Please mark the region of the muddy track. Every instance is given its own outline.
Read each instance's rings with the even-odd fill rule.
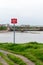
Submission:
[[[21,58],[26,64],[27,65],[36,65],[34,63],[25,57],[21,55],[15,54],[2,50],[0,50],[0,52],[3,52],[5,54],[12,54],[16,56],[17,57]]]
[[[0,62],[4,65],[8,65],[8,64],[0,55]]]

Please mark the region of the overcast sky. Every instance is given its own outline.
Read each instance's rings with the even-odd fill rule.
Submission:
[[[6,24],[10,23],[9,24],[11,23],[11,18],[17,18],[18,19],[18,23],[16,24],[20,25],[24,24],[33,25],[42,25],[43,27],[43,0],[0,0],[0,24],[3,23],[1,24],[8,23]]]

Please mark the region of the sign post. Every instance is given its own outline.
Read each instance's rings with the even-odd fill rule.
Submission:
[[[11,23],[14,24],[14,44],[15,42],[15,24],[17,23],[17,19],[16,18],[12,18],[14,19],[11,19]]]
[[[14,44],[15,42],[15,23],[14,25]]]

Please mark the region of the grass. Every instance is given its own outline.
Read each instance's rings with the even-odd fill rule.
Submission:
[[[14,65],[14,63],[12,61],[8,59],[6,55],[5,55],[1,52],[0,51],[0,56],[10,65]]]
[[[4,55],[1,51],[0,53],[0,56],[10,65],[14,65],[14,63],[21,65],[26,65],[26,63],[22,61],[19,57],[17,57],[11,54]]]
[[[1,62],[0,65],[3,65]]]
[[[15,56],[11,54],[6,55],[13,61],[15,62],[13,63],[16,63],[20,65],[25,65],[27,64],[20,59],[20,58]]]
[[[26,57],[32,61],[37,65],[43,65],[43,44],[35,42],[29,42],[31,43],[19,44],[15,44],[9,43],[11,44],[8,43],[4,44],[6,43],[2,44],[0,42],[0,49],[10,50],[12,52],[18,54],[20,54]]]

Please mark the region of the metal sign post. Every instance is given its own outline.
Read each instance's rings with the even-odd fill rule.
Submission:
[[[11,19],[11,23],[14,24],[14,44],[15,42],[15,24],[17,23],[17,19],[16,18],[12,18],[14,19]]]
[[[14,25],[14,44],[15,42],[15,23]]]

